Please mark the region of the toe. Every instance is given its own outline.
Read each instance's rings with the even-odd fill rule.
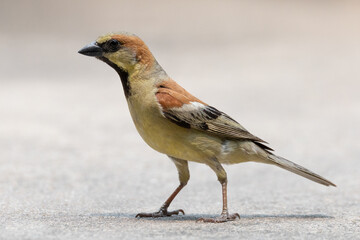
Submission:
[[[240,219],[240,215],[237,213],[233,213],[235,214],[230,214],[227,218],[231,220],[236,220],[236,218]]]
[[[151,218],[168,217],[174,215],[179,215],[179,213],[183,213],[181,214],[185,215],[184,211],[181,209],[180,209],[173,211],[169,212],[166,210],[162,210],[162,209],[157,212],[151,213],[139,213],[134,217],[137,218],[146,218],[153,217]]]
[[[134,217],[136,218],[151,217],[153,217],[153,213],[139,213]]]
[[[185,212],[181,209],[179,209],[174,211],[168,212],[167,211],[167,216],[178,215],[181,213],[183,214],[181,215],[185,215]]]

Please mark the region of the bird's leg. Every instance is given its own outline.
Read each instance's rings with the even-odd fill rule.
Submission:
[[[180,212],[184,215],[185,214],[183,210],[181,209],[180,209],[173,211],[167,211],[168,208],[171,203],[176,196],[185,185],[181,184],[176,188],[176,189],[164,203],[160,208],[159,211],[152,213],[139,213],[136,215],[136,219],[138,216],[139,218],[146,217],[154,217],[152,218],[161,217],[165,217],[174,215],[178,215]]]
[[[227,201],[227,178],[225,170],[223,168],[220,163],[216,161],[217,163],[213,166],[209,166],[215,171],[222,186],[222,195],[223,205],[222,212],[219,217],[213,218],[201,218],[196,221],[199,222],[221,223],[229,221],[233,221],[237,218],[241,219],[239,213],[229,214],[228,210]]]
[[[173,200],[181,190],[187,183],[189,179],[190,176],[188,168],[188,163],[187,161],[170,157],[176,165],[179,175],[180,184],[160,208],[159,211],[152,213],[140,213],[136,215],[136,218],[149,217],[155,218],[160,217],[166,217],[174,215],[178,215],[180,213],[185,214],[183,210],[179,209],[174,211],[169,211],[167,210]]]
[[[222,183],[221,182],[222,188],[223,206],[222,212],[219,217],[213,218],[201,218],[196,221],[199,222],[204,222],[217,223],[221,223],[229,221],[233,221],[237,219],[235,218],[239,218],[240,220],[240,216],[238,213],[230,214],[229,215],[227,204],[227,181],[226,181]]]

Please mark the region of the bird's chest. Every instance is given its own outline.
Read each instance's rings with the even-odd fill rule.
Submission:
[[[146,143],[151,147],[159,152],[178,158],[193,161],[199,161],[215,154],[218,143],[212,138],[201,132],[194,132],[190,129],[181,127],[173,123],[164,117],[161,112],[161,108],[155,96],[156,91],[150,90],[130,95],[127,100],[131,116],[138,132]]]
[[[161,116],[160,107],[156,100],[155,93],[152,92],[148,93],[143,92],[142,94],[137,94],[131,95],[128,99],[128,104],[131,116],[135,125],[137,130],[146,143],[156,150],[161,152],[161,147],[164,140],[164,133],[163,128],[166,122],[162,115]]]
[[[179,127],[162,116],[160,107],[155,98],[155,94],[152,95],[148,94],[143,94],[138,96],[134,95],[128,98],[128,103],[131,115],[138,132],[146,143],[151,147],[159,152],[172,156],[182,158],[185,151],[186,153],[191,146],[191,141],[188,140],[188,134],[187,129]]]

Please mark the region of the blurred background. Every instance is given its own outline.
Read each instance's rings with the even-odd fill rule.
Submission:
[[[250,163],[228,166],[230,206],[248,221],[273,222],[268,216],[287,214],[321,214],[335,218],[324,223],[317,221],[319,230],[326,225],[327,236],[344,236],[359,231],[359,219],[360,183],[359,179],[360,155],[359,131],[360,113],[360,1],[233,1],[191,0],[175,1],[156,0],[152,1],[69,1],[19,1],[1,0],[0,8],[0,211],[3,216],[0,236],[10,238],[14,236],[31,238],[65,233],[88,238],[100,230],[96,224],[106,216],[112,216],[121,222],[106,222],[108,238],[117,231],[116,224],[123,224],[123,233],[130,230],[134,220],[129,220],[139,211],[154,211],[177,185],[177,173],[171,162],[148,147],[141,139],[132,123],[117,73],[101,62],[78,54],[78,50],[101,35],[109,32],[128,31],[140,36],[169,75],[197,97],[225,112],[244,125],[249,131],[267,141],[276,153],[309,168],[337,184],[337,189],[325,188],[274,167]],[[189,185],[174,202],[175,206],[195,215],[219,213],[221,207],[220,188],[215,176],[205,165],[190,164],[191,179]],[[292,222],[291,229],[306,229],[315,236],[320,233],[309,231],[314,222],[301,218],[297,223]],[[262,224],[257,224],[241,234],[261,233]],[[153,226],[152,231],[162,234],[161,226]],[[295,236],[299,232],[278,228]],[[71,221],[67,227],[60,224]]]

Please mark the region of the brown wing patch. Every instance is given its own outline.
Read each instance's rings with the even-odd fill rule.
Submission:
[[[168,79],[168,80],[163,81],[159,84],[157,86],[159,89],[159,91],[166,91],[172,96],[177,98],[181,101],[183,101],[183,103],[196,102],[203,103],[201,104],[207,105],[207,104],[198,99],[188,92],[173,80],[172,79]]]
[[[161,88],[160,88],[156,94],[157,99],[160,104],[164,110],[165,110],[177,107],[176,108],[183,106],[183,104],[186,104],[190,102],[189,99],[184,96],[169,89]]]
[[[115,34],[110,38],[118,40],[122,45],[123,45],[128,48],[132,49],[136,54],[136,59],[137,57],[138,61],[145,65],[149,67],[153,66],[154,62],[154,58],[148,47],[146,45],[139,37],[132,35]]]

